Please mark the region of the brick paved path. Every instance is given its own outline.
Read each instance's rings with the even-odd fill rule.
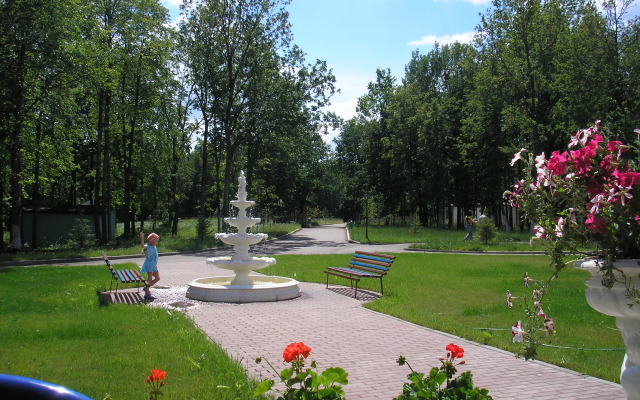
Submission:
[[[413,324],[363,308],[362,302],[335,290],[328,290],[321,284],[301,283],[302,296],[294,300],[272,303],[236,304],[204,303],[184,298],[187,286],[173,286],[167,290],[156,290],[157,304],[165,305],[174,301],[186,301],[193,305],[187,308],[187,313],[204,332],[244,366],[255,377],[275,377],[266,363],[254,364],[255,357],[266,357],[278,370],[285,366],[281,359],[283,349],[291,342],[302,341],[313,349],[310,358],[317,361],[321,370],[330,366],[340,366],[349,373],[349,383],[345,388],[348,399],[356,400],[389,400],[400,393],[408,372],[408,368],[398,366],[395,361],[400,354],[406,356],[414,369],[425,372],[439,364],[438,358],[445,355],[445,346],[452,342],[464,348],[466,365],[460,366],[459,371],[472,370],[476,385],[487,388],[495,399],[536,399],[540,400],[565,399],[624,399],[625,395],[620,385],[581,375],[572,371],[536,361],[524,361],[507,352]]]

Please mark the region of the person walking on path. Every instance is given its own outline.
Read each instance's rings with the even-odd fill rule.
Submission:
[[[144,232],[140,232],[140,238],[142,251],[145,255],[145,259],[140,273],[147,273],[147,278],[144,289],[145,293],[144,298],[146,300],[153,300],[154,298],[150,292],[150,288],[160,280],[160,274],[157,267],[158,253],[157,247],[156,247],[160,237],[155,233],[150,233],[147,237],[148,244],[145,245],[144,240]]]
[[[465,227],[468,233],[467,234],[464,239],[464,241],[471,240],[473,240],[473,232],[475,223],[477,223],[477,219],[472,218],[472,212],[473,211],[469,210],[467,211],[467,215],[465,218]]]

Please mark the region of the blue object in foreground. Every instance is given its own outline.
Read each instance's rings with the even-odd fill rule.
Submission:
[[[44,400],[93,400],[82,394],[58,385],[26,377],[12,375],[0,374],[0,391],[3,400],[21,400],[25,399]]]

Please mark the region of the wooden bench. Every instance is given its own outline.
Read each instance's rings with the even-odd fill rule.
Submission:
[[[383,283],[382,278],[386,275],[396,256],[360,251],[356,251],[346,267],[327,267],[324,273],[327,274],[327,289],[329,286],[329,275],[338,277],[349,280],[351,287],[355,289],[354,297],[357,297],[358,285],[360,279],[367,278],[379,279],[380,283],[380,293],[383,294]]]
[[[110,292],[112,291],[113,284],[115,280],[116,286],[116,294],[118,291],[118,285],[121,283],[138,283],[137,288],[139,293],[140,286],[139,283],[145,283],[146,279],[142,276],[138,270],[130,269],[114,269],[105,253],[102,253],[102,257],[110,271],[111,275]]]

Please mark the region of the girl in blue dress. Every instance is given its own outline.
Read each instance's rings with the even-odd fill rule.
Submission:
[[[156,284],[160,279],[160,275],[157,267],[158,253],[156,246],[159,240],[159,236],[155,233],[150,233],[147,237],[148,244],[144,245],[144,232],[140,232],[141,248],[145,255],[145,259],[140,273],[147,273],[147,279],[144,290],[145,292],[144,300],[153,300],[154,298],[150,292],[150,287]]]

